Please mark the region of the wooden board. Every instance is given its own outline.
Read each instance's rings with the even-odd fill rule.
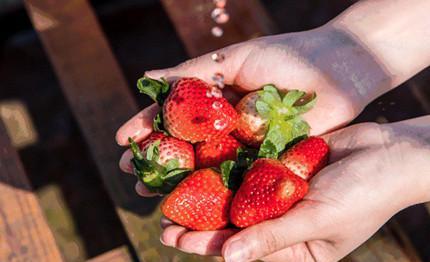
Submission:
[[[191,57],[197,56],[231,44],[244,41],[264,35],[273,34],[276,30],[274,24],[264,8],[258,0],[231,0],[227,1],[226,9],[230,16],[230,20],[226,23],[219,26],[224,30],[224,34],[220,38],[214,37],[211,33],[211,27],[218,25],[211,19],[211,13],[215,6],[212,0],[189,0],[185,1],[167,0],[162,0],[165,9],[173,23],[188,52]]]
[[[53,261],[51,262],[63,261],[50,229],[45,220],[35,194],[33,193],[19,157],[14,149],[11,145],[5,129],[0,120],[0,261]]]
[[[115,249],[114,249],[107,252],[89,260],[86,261],[88,262],[131,262],[133,261],[126,247],[120,247]]]
[[[109,194],[115,205],[121,221],[139,259],[143,261],[158,261],[169,260],[173,257],[187,261],[208,261],[204,259],[188,255],[179,254],[176,250],[162,246],[159,240],[160,231],[159,222],[159,212],[154,212],[158,207],[159,198],[145,199],[137,195],[134,190],[136,179],[132,176],[124,174],[119,170],[118,161],[124,149],[116,145],[115,140],[116,129],[138,111],[137,105],[128,88],[127,84],[107,42],[90,5],[86,0],[55,1],[33,0],[26,0],[25,4],[30,17],[53,66],[67,100],[84,136],[91,154]]]

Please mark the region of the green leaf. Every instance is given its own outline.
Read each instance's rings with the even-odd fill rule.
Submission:
[[[159,147],[161,140],[157,140],[153,142],[148,146],[148,147],[146,151],[146,159],[148,160],[157,161],[159,158]]]
[[[166,131],[164,129],[163,118],[162,114],[162,110],[159,110],[161,111],[157,113],[153,120],[153,130],[156,132],[162,132],[166,133]]]
[[[258,151],[257,149],[251,148],[240,147],[237,151],[237,163],[238,167],[245,169],[246,169],[257,159]]]
[[[160,105],[162,105],[169,92],[170,88],[169,84],[166,80],[162,78],[161,81],[144,76],[137,81],[137,86],[141,94],[142,93],[148,95],[152,99]]]
[[[297,90],[290,90],[284,97],[282,101],[283,105],[290,107],[294,105],[297,101],[305,95],[305,92],[304,92]]]
[[[257,100],[256,103],[256,108],[258,113],[264,118],[269,118],[270,116],[271,109],[269,105],[265,102],[260,100]]]
[[[143,183],[147,186],[153,188],[160,187],[163,185],[163,181],[161,177],[158,173],[154,172],[155,173],[150,173],[144,176],[142,180]]]
[[[173,170],[179,168],[179,160],[177,159],[173,159],[169,160],[166,164],[165,167],[167,171],[168,172]]]
[[[230,177],[233,175],[232,172],[236,164],[236,162],[232,160],[228,160],[221,163],[220,167],[221,171],[223,184],[228,188],[230,188],[231,187],[230,182]]]
[[[132,152],[135,159],[142,160],[144,159],[144,157],[137,143],[130,137],[128,139],[130,146]]]
[[[279,92],[275,85],[271,84],[267,84],[263,86],[263,90],[267,92],[269,92],[276,96],[277,95],[279,95]]]

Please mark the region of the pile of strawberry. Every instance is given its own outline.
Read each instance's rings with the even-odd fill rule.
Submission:
[[[134,157],[132,161],[134,172],[150,191],[168,194],[160,208],[165,216],[178,224],[194,230],[215,230],[227,227],[230,223],[239,228],[247,227],[265,220],[281,216],[297,202],[304,197],[308,189],[307,181],[327,163],[329,148],[322,138],[314,137],[307,137],[310,128],[300,115],[311,109],[315,101],[315,94],[309,95],[295,89],[282,94],[274,85],[266,85],[260,90],[249,93],[243,97],[235,107],[224,98],[221,90],[208,84],[198,78],[184,78],[177,80],[171,87],[164,79],[156,80],[144,77],[137,82],[140,92],[148,95],[163,108],[154,119],[153,134],[139,145],[129,138]]]

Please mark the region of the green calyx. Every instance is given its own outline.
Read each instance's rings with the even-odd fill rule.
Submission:
[[[281,152],[285,150],[286,146],[299,139],[307,136],[310,129],[309,125],[302,119],[301,115],[311,109],[316,104],[316,95],[314,94],[307,96],[305,92],[296,90],[292,90],[284,94],[280,93],[274,85],[266,85],[259,93],[259,98],[256,102],[256,108],[258,113],[264,118],[268,120],[268,130],[258,153],[258,158],[277,158]]]
[[[161,106],[164,102],[168,95],[170,91],[170,86],[168,82],[163,78],[159,80],[153,79],[145,76],[137,80],[137,85],[139,92],[147,95],[159,105]],[[162,132],[168,134],[164,128],[162,110],[154,117],[153,124],[153,130],[157,132]]]
[[[163,78],[159,80],[153,79],[145,76],[137,80],[137,86],[140,92],[147,95],[158,104],[162,105],[164,101],[167,97],[169,93],[170,89],[170,86],[168,82]]]
[[[154,142],[147,148],[145,156],[141,151],[138,145],[133,139],[129,138],[130,146],[134,158],[131,160],[135,174],[151,192],[166,194],[171,192],[176,186],[191,170],[183,168],[179,168],[179,163],[178,159],[173,159],[169,161],[165,165],[161,165],[158,163],[159,157],[159,149],[160,139]]]
[[[251,165],[255,161],[257,157],[257,150],[249,148],[239,148],[237,151],[237,161],[229,160],[225,161],[221,163],[220,168],[222,176],[222,180],[225,186],[231,190],[236,191],[239,187],[242,182],[244,173]]]

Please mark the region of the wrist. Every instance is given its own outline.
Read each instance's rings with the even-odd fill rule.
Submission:
[[[405,121],[382,125],[386,142],[385,147],[391,151],[388,153],[393,155],[391,172],[398,175],[399,179],[397,181],[398,189],[398,193],[403,195],[405,194],[409,196],[406,200],[405,207],[408,206],[430,201],[430,116],[426,116]]]
[[[329,39],[327,44],[323,46],[320,54],[325,63],[324,69],[336,86],[341,87],[344,92],[349,94],[359,110],[359,112],[377,97],[391,88],[391,78],[382,65],[362,42],[356,36],[352,34],[345,28],[334,23],[330,23],[319,28],[319,31]]]

